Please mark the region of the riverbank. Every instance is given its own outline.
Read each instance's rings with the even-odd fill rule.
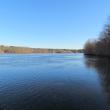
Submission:
[[[80,53],[84,50],[80,49],[79,50],[73,49],[55,49],[41,48],[35,48],[23,47],[11,46],[7,46],[1,45],[0,48],[0,54],[11,53],[23,54],[36,53],[36,54],[39,53],[78,53],[76,52]]]
[[[109,58],[110,58],[110,56],[106,55],[103,55],[91,54],[84,53],[85,56],[98,57],[106,58],[104,57]]]

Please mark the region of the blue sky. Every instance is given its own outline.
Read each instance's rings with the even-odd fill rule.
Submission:
[[[100,32],[102,31],[103,27],[106,22],[108,17],[110,14],[110,0],[0,0],[0,44],[8,45],[23,46],[33,47],[44,48],[65,48],[74,49],[83,48],[83,46],[87,39],[96,38],[98,37]]]

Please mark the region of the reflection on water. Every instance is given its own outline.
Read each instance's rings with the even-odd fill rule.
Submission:
[[[37,55],[31,54],[33,55],[0,55],[0,104],[1,110],[110,110],[109,96],[109,80],[110,82],[109,77],[110,70],[109,66],[110,61],[108,59],[102,58],[88,57],[84,57],[83,54],[56,54],[50,55],[52,54]]]
[[[102,84],[102,85],[107,93],[107,97],[110,104],[110,58],[106,58],[98,57],[85,56],[85,60],[86,58],[85,63],[87,66],[87,67],[91,68],[96,69],[97,73],[99,73]]]

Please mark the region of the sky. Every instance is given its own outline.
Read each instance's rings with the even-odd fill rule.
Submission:
[[[27,47],[44,48],[57,48],[74,49],[78,49],[83,48],[85,42],[89,39],[93,39],[98,37],[103,28],[105,23],[107,22],[108,16],[110,16],[110,0],[0,0],[0,45],[4,45],[23,46]]]

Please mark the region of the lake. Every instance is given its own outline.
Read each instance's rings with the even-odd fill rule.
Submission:
[[[106,58],[100,58],[84,56],[83,54],[3,54],[1,55],[0,56],[0,110],[110,110],[110,60]]]

